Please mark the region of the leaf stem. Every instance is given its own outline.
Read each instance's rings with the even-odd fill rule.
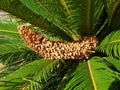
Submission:
[[[18,34],[20,33],[12,31],[6,30],[0,30],[0,32],[6,32]]]
[[[92,70],[90,63],[90,60],[87,61],[87,62],[90,73],[91,78],[93,83],[94,89],[94,90],[98,90],[96,84]]]

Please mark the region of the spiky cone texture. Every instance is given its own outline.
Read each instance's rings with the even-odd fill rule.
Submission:
[[[31,48],[37,53],[46,59],[88,59],[91,55],[91,54],[95,53],[94,49],[97,45],[98,43],[98,39],[94,36],[91,37],[89,36],[84,37],[83,39],[79,41],[67,42],[58,42],[52,41],[44,37],[37,32],[31,29],[30,27],[19,25],[18,28],[20,34],[30,48]]]

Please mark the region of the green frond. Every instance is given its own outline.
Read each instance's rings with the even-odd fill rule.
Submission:
[[[50,61],[50,63],[48,65],[44,66],[45,67],[40,70],[39,71],[36,75],[34,75],[33,79],[31,80],[36,82],[39,84],[33,83],[35,82],[30,82],[30,85],[26,86],[28,87],[28,90],[32,90],[33,89],[34,90],[35,87],[36,90],[39,89],[43,89],[47,86],[45,85],[48,84],[48,78],[49,80],[48,75],[49,77],[51,73],[52,76],[52,72],[58,69],[59,67],[57,66],[62,66],[60,65],[64,63],[64,61],[62,60],[57,60],[53,61]],[[31,89],[31,87],[32,87],[32,88]]]
[[[120,61],[115,61],[115,59],[111,59],[110,57],[105,57],[103,58],[99,57],[95,56],[97,57],[92,57],[91,59],[86,62],[82,62],[82,63],[80,62],[76,69],[76,71],[72,74],[72,78],[71,79],[68,83],[64,89],[65,90],[110,90],[108,89],[113,90],[117,90],[119,88],[115,86],[113,87],[115,88],[110,88],[114,86],[111,83],[116,81],[117,80],[119,81],[120,79],[119,73],[120,75],[120,73],[118,69],[120,66]],[[115,89],[116,87],[117,89]]]
[[[79,62],[79,64],[76,68],[76,70],[72,73],[74,74],[71,74],[72,79],[71,77],[71,79],[68,83],[64,89],[65,90],[80,90],[78,89],[85,90],[94,90],[94,89],[90,75],[90,74],[87,62]]]
[[[120,55],[120,30],[116,31],[115,31],[111,33],[103,39],[99,46],[96,48],[98,51],[105,53],[109,56],[119,57]]]
[[[61,77],[59,82],[55,89],[58,90],[64,90],[64,89],[72,77],[72,75],[76,69],[80,61],[68,61],[70,60],[66,61],[66,65],[65,63],[66,67],[65,65],[64,68],[62,68],[61,72],[60,72],[57,74],[61,76],[58,76]],[[50,90],[52,90],[51,88]],[[61,75],[61,74],[62,74],[63,75]],[[58,79],[59,79],[60,78],[58,78]]]
[[[88,1],[86,0],[82,1],[66,0],[54,1],[56,0],[47,1],[49,0],[41,1],[43,0],[39,1],[31,0],[30,1],[24,0],[19,0],[23,3],[30,9],[37,14],[41,15],[49,21],[51,22],[65,32],[75,40],[77,40],[81,38],[81,35],[94,33],[95,35],[95,28],[99,21],[101,15],[104,9],[104,3],[103,5],[102,1],[97,1],[97,0],[93,2],[92,0]],[[97,6],[97,10],[96,8]],[[76,8],[77,7],[79,8]]]
[[[43,60],[42,58],[41,60],[36,60],[20,68],[19,70],[17,70],[11,74],[6,77],[2,78],[0,81],[2,82],[0,82],[0,89],[3,89],[4,90],[4,89],[8,89],[11,90],[12,89],[12,90],[20,89],[20,88],[23,89],[23,88],[27,90],[37,90],[37,89],[41,89],[43,87],[44,84],[43,81],[47,82],[46,80],[47,80],[48,76],[51,74],[51,72],[53,72],[57,67],[59,65],[61,60],[54,60],[54,61],[53,60]],[[16,87],[13,86],[16,85]],[[12,89],[14,87],[14,89]],[[17,82],[17,85],[16,85]],[[7,86],[5,87],[5,86]]]
[[[98,39],[101,41],[99,45],[96,49],[97,51],[90,59],[86,61],[62,60],[47,60],[43,59],[33,51],[29,48],[26,45],[22,40],[18,32],[17,27],[21,22],[14,23],[8,22],[4,22],[0,21],[0,63],[4,63],[4,67],[0,67],[0,90],[119,90],[120,86],[120,27],[120,19],[119,21],[120,13],[120,0],[0,0],[0,9],[9,13],[31,24],[32,28],[45,37],[53,41],[67,41],[83,39],[81,38],[86,35],[89,36],[97,35]],[[94,55],[98,55],[101,56],[99,52],[106,53],[109,57],[99,57]]]
[[[64,19],[66,18],[60,16],[61,14],[61,12],[56,12],[57,11],[58,11],[57,9],[56,11],[57,7],[59,10],[59,11],[62,9],[59,9],[60,8],[59,5],[60,7],[59,3],[60,5],[59,1],[53,0],[55,1],[51,0],[53,1],[49,1],[45,0],[47,1],[43,1],[29,0],[31,1],[25,0],[19,0],[31,10],[37,14],[42,16],[48,20],[48,21],[52,23],[58,27],[66,33],[71,37],[74,39],[77,38],[74,34],[69,28],[70,27],[66,27],[65,23],[64,25],[65,21],[66,20],[64,20],[64,24],[62,20],[61,22],[61,19]],[[51,8],[50,6],[51,4]]]
[[[1,22],[0,23],[0,63],[3,63],[5,66],[4,67],[0,69],[0,76],[1,78],[6,76],[13,72],[14,71],[19,68],[23,65],[24,65],[29,62],[33,61],[33,60],[38,58],[39,56],[34,52],[27,47],[21,39],[18,32],[16,23],[11,23],[7,21],[3,21]]]
[[[6,44],[7,48],[6,47],[2,45],[3,46],[0,46],[1,51],[0,56],[0,62],[4,63],[4,64],[8,65],[12,63],[17,62],[23,59],[24,60],[27,62],[27,61],[31,62],[29,61],[34,60],[32,57],[36,57],[37,59],[38,55],[37,54],[28,48],[22,47],[19,46],[21,45],[16,45],[8,46],[10,45],[7,46]]]
[[[5,21],[5,22],[3,21],[3,22],[0,22],[0,35],[1,37],[0,37],[0,48],[3,48],[0,50],[0,55],[3,51],[1,50],[6,49],[4,47],[6,47],[7,48],[7,46],[5,46],[9,44],[10,47],[10,44],[17,44],[17,43],[23,43],[23,41],[20,39],[20,36],[16,27],[17,27],[15,23],[10,23],[10,22],[7,22]],[[5,44],[7,44],[5,45]],[[11,45],[12,46],[12,45]],[[6,50],[7,50],[7,49]],[[9,50],[8,50],[9,51]]]
[[[115,12],[120,4],[120,0],[105,0],[104,2],[106,6],[106,8],[109,18],[109,24],[110,26],[111,22],[114,17],[113,17],[115,13]]]
[[[73,71],[73,68],[69,68],[71,69],[68,69],[64,76],[62,77],[61,82],[60,80],[56,90],[64,90],[64,88],[69,80],[71,75]]]
[[[3,38],[12,39],[16,39],[20,38],[17,28],[17,25],[9,22],[1,22],[0,20],[0,35],[3,35],[5,37]]]
[[[7,65],[11,63],[16,62],[20,60],[25,58],[25,55],[27,55],[27,53],[31,51],[32,52],[24,43],[20,38],[18,31],[16,27],[17,27],[16,24],[12,24],[9,22],[0,22],[0,36],[1,34],[0,43],[0,62],[1,62]]]
[[[65,35],[64,34],[64,33],[57,31],[59,30],[54,31],[57,32],[55,33],[53,33],[43,30],[39,28],[34,27],[34,28],[31,29],[35,30],[46,38],[50,39],[48,40],[57,41],[72,41],[73,39]],[[62,34],[61,35],[57,35],[59,34],[55,34],[58,33]]]
[[[18,0],[17,1],[15,0],[7,1],[9,0],[1,0],[0,3],[0,9],[1,9],[10,13],[17,17],[22,19],[23,20],[28,21],[26,22],[33,24],[31,25],[35,25],[35,26],[40,28],[41,29],[46,31],[47,32],[53,34],[51,33],[55,33],[56,38],[58,35],[58,39],[60,37],[64,39],[67,39],[62,37],[65,36],[69,38],[70,38],[68,35],[59,28],[50,22],[45,18],[42,16],[35,13],[28,8]],[[59,33],[60,32],[62,33]]]
[[[12,53],[21,52],[25,49],[28,50],[26,49],[30,50],[31,49],[27,48],[27,46],[23,44],[17,43],[18,44],[14,43],[10,43],[12,44],[4,44],[0,45],[0,51],[1,49],[0,55],[3,55],[8,53]]]
[[[120,2],[118,6],[115,10],[114,15],[113,15],[110,23],[109,28],[111,31],[115,30],[120,29],[120,21],[119,20],[120,14],[119,9],[120,11]]]
[[[13,14],[13,15],[18,17],[26,21],[30,22],[34,25],[39,26],[41,23],[41,26],[39,27],[43,28],[42,25],[44,26],[42,23],[37,20],[37,19],[41,18],[40,17],[26,7],[18,0],[17,1],[15,0],[7,1],[9,0],[1,0],[0,3],[1,1],[0,5],[0,9],[1,9],[10,13]]]
[[[95,82],[97,89],[95,90],[118,90],[120,87],[119,88],[120,82],[119,84],[120,80],[120,75],[119,77],[120,72],[118,71],[117,70],[117,69],[120,65],[119,66],[120,62],[120,59],[119,61],[115,59],[113,59],[110,57],[102,57],[104,58],[98,57],[94,57],[90,59],[90,62],[93,74],[95,81]]]
[[[35,59],[40,59],[40,57],[34,52],[30,50],[25,49],[23,50],[11,53],[3,54],[5,55],[0,55],[0,62],[4,64],[4,67],[2,68],[0,68],[0,78],[7,76],[11,73],[12,73],[24,65],[31,62],[32,61],[37,60]]]
[[[107,57],[103,57],[103,60],[107,63],[110,68],[111,66],[111,70],[112,69],[115,71],[120,73],[120,60],[114,59],[116,58]]]
[[[100,1],[96,0],[95,1],[91,0],[75,0],[77,1],[73,0],[61,0],[61,3],[62,1],[64,7],[66,10],[67,19],[68,23],[69,24],[72,31],[76,32],[80,35],[87,35],[92,33],[93,34],[97,33],[95,32],[95,28],[98,23],[100,19],[100,17],[104,9],[104,5],[103,5],[102,1],[98,0]]]
[[[61,1],[55,0],[43,0],[39,1],[33,0],[25,0],[15,1],[13,0],[8,2],[7,0],[3,0],[5,1],[1,1],[0,8],[6,11],[11,13],[16,16],[19,17],[24,20],[29,22],[34,25],[39,27],[43,30],[47,31],[49,33],[55,33],[56,37],[59,36],[58,38],[61,36],[65,36],[70,37],[75,40],[77,40],[81,39],[81,36],[85,35],[89,35],[96,34],[97,30],[101,28],[101,27],[96,28],[98,24],[99,24],[103,21],[100,21],[101,16],[104,10],[104,5],[102,1],[97,1],[99,0],[94,1],[90,0],[79,1],[69,0],[59,0]],[[64,39],[66,38],[61,37]],[[6,3],[5,5],[3,4]],[[57,32],[62,32],[60,33]],[[76,8],[77,7],[79,8]]]

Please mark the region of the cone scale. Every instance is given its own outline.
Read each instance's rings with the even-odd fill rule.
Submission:
[[[47,59],[81,59],[79,60],[83,59],[87,59],[94,53],[95,53],[94,49],[97,45],[98,43],[98,39],[94,36],[91,37],[89,36],[84,37],[82,40],[74,42],[75,41],[71,42],[58,42],[52,41],[42,36],[42,35],[35,31],[30,28],[30,27],[19,25],[18,28],[19,32],[21,36],[29,47],[34,51],[44,58]]]

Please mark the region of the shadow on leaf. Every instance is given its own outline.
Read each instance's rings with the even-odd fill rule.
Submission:
[[[116,79],[114,82],[112,82],[108,90],[120,90],[120,80]]]

